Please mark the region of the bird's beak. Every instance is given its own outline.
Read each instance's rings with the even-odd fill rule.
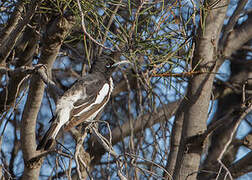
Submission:
[[[126,60],[122,61],[116,63],[111,66],[114,67],[115,67],[122,64],[132,64],[130,61]]]

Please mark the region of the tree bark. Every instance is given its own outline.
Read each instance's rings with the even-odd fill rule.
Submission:
[[[202,148],[204,142],[188,142],[189,138],[200,134],[206,130],[206,124],[209,105],[214,76],[211,72],[215,72],[216,70],[217,51],[221,28],[222,28],[227,8],[228,0],[224,0],[217,3],[214,1],[205,1],[201,21],[206,23],[204,25],[199,27],[196,37],[196,45],[193,60],[193,65],[192,69],[196,68],[196,70],[209,72],[209,73],[198,75],[189,79],[188,89],[186,94],[186,98],[183,100],[182,107],[184,114],[183,120],[182,135],[178,152],[176,159],[176,164],[174,169],[173,178],[175,179],[196,179],[197,173],[199,167],[201,154],[203,149]],[[214,7],[210,7],[211,3],[216,5]]]
[[[1,32],[0,33],[0,47],[2,44],[2,42],[4,42],[10,34],[11,33],[14,28],[15,30],[16,25],[17,25],[19,20],[20,20],[22,12],[23,12],[24,6],[25,1],[23,0],[19,0],[17,4],[13,13],[12,13],[10,18],[7,23],[7,26],[3,28]]]
[[[8,40],[7,40],[1,44],[0,51],[0,64],[4,64],[9,55],[14,47],[18,39],[26,26],[30,21],[35,13],[38,5],[40,1],[38,0],[36,0],[32,2],[31,3],[30,7],[27,11],[27,13],[23,20],[18,23],[16,27],[10,34]]]
[[[22,117],[21,128],[21,146],[23,154],[25,165],[24,173],[21,179],[38,179],[41,163],[42,165],[42,160],[35,164],[29,164],[30,159],[38,154],[36,151],[36,121],[37,115],[39,111],[43,96],[44,90],[44,84],[42,80],[37,76],[33,76],[30,83],[30,87],[27,99]],[[64,17],[57,17],[53,22],[48,28],[45,36],[43,39],[43,44],[41,56],[39,63],[43,64],[47,66],[48,70],[51,70],[53,63],[55,60],[62,44],[64,39],[71,28],[73,24],[73,20],[71,15]]]
[[[29,27],[27,27],[23,35],[22,42],[27,47],[22,47],[22,49],[20,48],[17,58],[18,58],[18,60],[15,65],[16,65],[16,68],[20,67],[24,65],[28,65],[29,66],[33,58],[33,56],[35,52],[38,45],[38,41],[40,38],[35,29],[33,29]],[[0,102],[5,102],[0,104],[0,114],[4,112],[4,111],[8,111],[9,108],[13,107],[13,106],[18,95],[22,90],[22,87],[18,88],[20,85],[20,83],[27,74],[23,73],[17,73],[10,76],[9,77],[9,81],[7,86],[0,94]]]
[[[214,176],[209,172],[218,172],[220,165],[217,161],[218,157],[222,154],[224,148],[230,139],[232,134],[235,130],[237,121],[239,118],[242,105],[242,85],[248,78],[252,70],[252,66],[248,66],[246,63],[231,61],[231,76],[229,82],[234,85],[237,84],[237,89],[241,92],[235,92],[229,87],[221,87],[222,92],[218,99],[218,109],[213,120],[212,121],[214,122],[222,118],[225,123],[214,131],[211,138],[211,146],[209,147],[207,155],[201,168],[203,171],[198,174],[198,179],[208,179]],[[235,159],[235,151],[233,156],[227,154],[232,152],[226,152],[226,153],[222,160],[224,164],[228,167]],[[247,56],[243,52],[239,53],[235,56],[242,58],[240,59],[246,59],[242,56]]]

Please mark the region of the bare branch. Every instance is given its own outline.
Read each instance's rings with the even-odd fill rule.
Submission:
[[[30,7],[25,17],[10,34],[8,40],[3,43],[0,48],[0,64],[2,64],[5,62],[14,46],[17,40],[23,31],[26,26],[30,21],[34,14],[38,5],[41,1],[37,0],[35,0],[31,2],[31,6],[28,7]]]
[[[0,47],[4,41],[5,43],[5,41],[12,31],[16,26],[17,25],[19,20],[20,20],[22,12],[24,8],[24,5],[25,1],[23,0],[19,0],[17,4],[16,2],[16,6],[14,12],[12,13],[10,18],[8,19],[7,26],[6,26],[1,30],[0,35]]]
[[[247,0],[240,0],[240,2],[239,0],[236,8],[234,12],[230,18],[228,24],[224,26],[223,31],[223,35],[222,40],[220,40],[221,43],[225,42],[228,35],[232,30],[233,32],[233,29],[235,25],[243,10],[243,9],[247,3],[249,1]]]
[[[242,47],[242,45],[249,41],[252,37],[252,14],[251,12],[248,16],[247,20],[244,22],[239,26],[231,31],[227,36],[227,38],[224,45],[223,53],[224,57],[229,57],[236,51],[240,48]]]
[[[113,49],[111,48],[106,47],[102,44],[100,43],[96,40],[87,32],[84,19],[85,19],[84,16],[84,14],[82,10],[81,5],[79,0],[77,0],[79,10],[81,14],[82,23],[82,27],[83,31],[85,34],[86,35],[89,37],[91,41],[92,41],[96,44],[100,46],[105,49],[107,49],[113,51]]]
[[[163,107],[158,108],[156,112],[154,113],[145,114],[134,121],[134,128],[133,130],[135,134],[146,128],[150,127],[159,122],[164,122],[166,121],[173,116],[179,106],[180,102],[181,101],[177,101],[166,105]],[[130,123],[129,120],[120,127],[117,127],[112,130],[112,135],[111,133],[112,141],[112,145],[114,145],[119,142],[126,137],[129,136],[131,132]],[[92,164],[94,165],[99,162],[101,157],[105,152],[104,148],[101,144],[96,141],[94,137],[92,137],[89,142],[90,145],[88,151],[90,155],[96,157],[92,160]],[[106,139],[109,139],[110,135],[106,135]]]
[[[21,134],[21,146],[23,153],[24,163],[28,162],[32,157],[35,157],[38,152],[36,152],[36,135],[35,137],[36,120],[37,116],[43,96],[44,90],[44,84],[42,80],[37,76],[33,76],[31,80],[32,87],[31,85],[29,92],[22,117]],[[41,57],[39,63],[46,65],[50,70],[53,63],[58,53],[62,43],[69,30],[70,30],[73,24],[73,20],[70,15],[67,19],[63,17],[56,18],[48,29],[48,33],[45,35],[44,40],[45,43],[42,50]],[[34,168],[30,167],[29,165],[25,166],[24,174],[23,175],[23,179],[28,179],[38,177],[40,169],[40,164]]]

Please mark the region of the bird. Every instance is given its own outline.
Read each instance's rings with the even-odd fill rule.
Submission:
[[[115,62],[114,63],[113,59],[107,56],[100,56],[94,60],[89,73],[75,82],[59,99],[56,104],[55,114],[52,119],[51,125],[37,146],[36,150],[47,150],[51,148],[55,141],[58,132],[62,129],[65,131],[67,131],[83,122],[91,123],[102,110],[108,102],[114,86],[112,76],[112,74],[118,65],[129,63],[131,62],[126,60]]]

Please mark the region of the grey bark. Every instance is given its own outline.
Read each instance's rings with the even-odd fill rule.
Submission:
[[[30,3],[32,4],[30,5],[26,15],[23,20],[18,23],[16,28],[11,32],[7,40],[1,44],[0,51],[0,64],[4,64],[9,55],[14,47],[18,39],[22,33],[22,32],[26,26],[30,21],[35,13],[35,12],[40,1],[38,0],[36,0]]]
[[[2,113],[10,108],[14,105],[16,98],[18,95],[18,93],[22,91],[22,86],[20,87],[21,89],[17,88],[21,85],[20,84],[23,79],[27,74],[22,72],[12,73],[14,74],[9,74],[9,81],[6,88],[1,92],[0,97],[0,101],[5,103],[0,103],[0,113]],[[16,63],[16,68],[26,65],[30,65],[30,63],[32,60],[37,48],[38,44],[38,40],[40,39],[39,35],[35,32],[36,30],[29,27],[26,27],[26,29],[23,35],[22,42],[22,43],[27,45],[21,49],[20,47],[19,49],[19,53],[17,56],[18,60]],[[4,73],[6,72],[2,72],[0,73]]]
[[[176,163],[173,174],[173,179],[196,179],[197,173],[199,167],[202,150],[202,142],[192,142],[197,145],[192,145],[187,142],[187,139],[191,137],[196,136],[206,130],[206,123],[210,98],[214,77],[211,73],[216,71],[216,62],[218,59],[216,58],[218,45],[218,41],[220,36],[220,32],[223,25],[224,20],[227,8],[227,6],[224,6],[230,2],[228,0],[224,1],[219,1],[215,5],[216,8],[207,6],[215,3],[215,1],[205,1],[204,5],[206,9],[201,18],[206,18],[202,21],[206,23],[204,27],[200,26],[197,33],[196,44],[193,60],[193,69],[195,66],[197,70],[201,70],[206,69],[209,74],[201,74],[189,79],[188,89],[186,95],[187,98],[183,100],[182,107],[184,114],[183,120],[182,133],[179,149],[177,154]]]
[[[30,87],[27,99],[22,117],[21,128],[21,146],[23,154],[24,161],[26,166],[23,174],[22,179],[38,179],[41,164],[42,160],[34,165],[29,163],[30,159],[38,154],[36,151],[36,134],[35,136],[36,128],[36,120],[43,96],[44,90],[44,82],[37,76],[33,76],[30,83]],[[43,39],[43,45],[42,49],[41,56],[39,63],[46,65],[49,70],[52,68],[53,63],[55,60],[62,44],[64,39],[71,28],[73,24],[73,16],[68,16],[64,17],[57,17],[53,22],[48,28],[44,38]]]
[[[16,25],[17,25],[19,20],[20,20],[21,14],[23,12],[24,6],[24,0],[19,0],[15,8],[15,9],[7,23],[7,26],[2,29],[0,33],[0,37],[1,37],[0,41],[0,45],[2,45],[2,44],[7,38],[9,36],[13,29],[15,29]]]

